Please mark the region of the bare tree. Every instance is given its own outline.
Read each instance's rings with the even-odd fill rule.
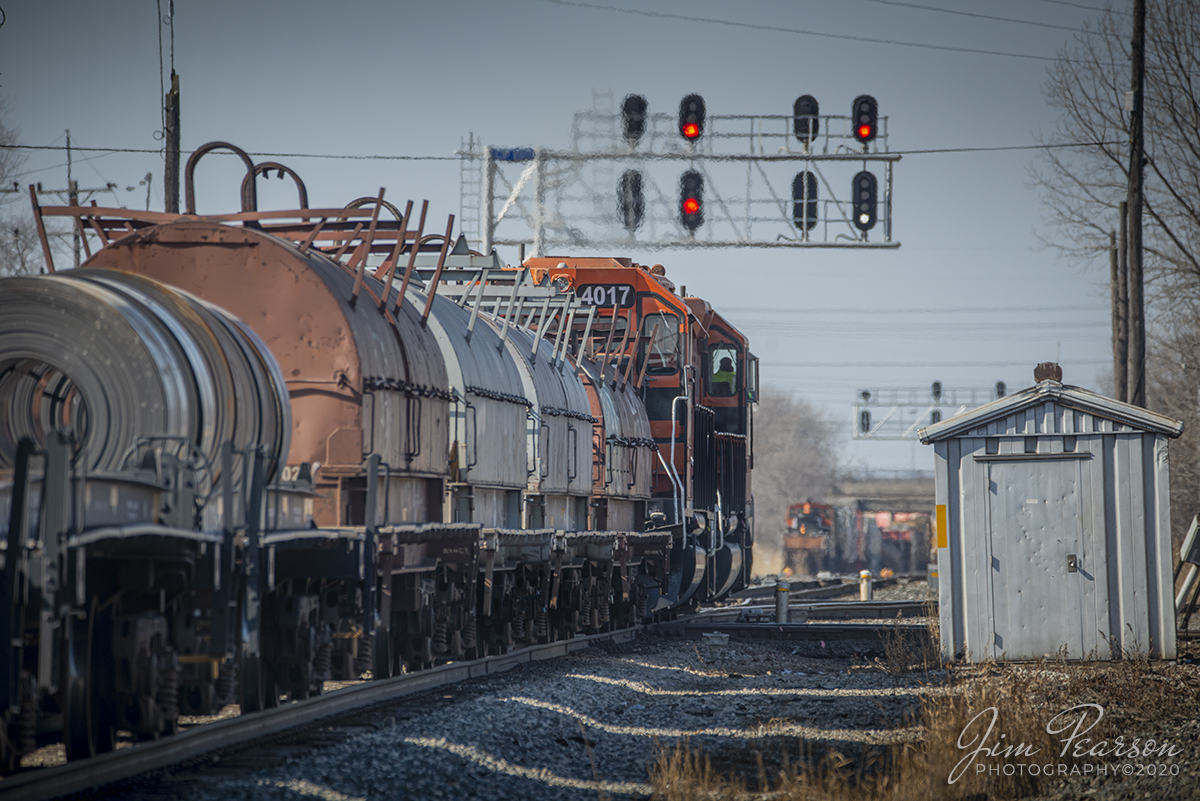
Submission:
[[[1146,158],[1143,215],[1143,244],[1147,308],[1148,364],[1148,406],[1185,422],[1185,435],[1171,446],[1173,530],[1178,543],[1200,500],[1200,421],[1197,414],[1200,386],[1200,75],[1200,0],[1148,0],[1145,43],[1145,90],[1143,102]],[[1087,146],[1045,150],[1042,162],[1033,172],[1033,183],[1041,192],[1048,219],[1062,233],[1048,244],[1108,274],[1110,231],[1119,229],[1119,208],[1127,193],[1130,116],[1124,110],[1130,82],[1131,16],[1111,8],[1092,26],[1086,26],[1051,69],[1045,92],[1049,103],[1060,111],[1060,120],[1046,144],[1094,143]]]
[[[1060,122],[1045,144],[1095,143],[1086,147],[1045,150],[1041,167],[1034,170],[1033,183],[1041,190],[1049,219],[1066,235],[1051,242],[1054,247],[1087,260],[1108,253],[1110,232],[1118,227],[1119,207],[1128,186],[1129,115],[1123,111],[1129,78],[1129,16],[1110,9],[1092,26],[1087,24],[1051,69],[1046,91],[1048,102],[1061,111]],[[1144,213],[1144,242],[1148,297],[1157,302],[1186,300],[1200,304],[1200,0],[1148,0],[1146,30],[1146,85],[1144,102],[1146,166]]]
[[[0,276],[37,273],[43,267],[39,242],[32,219],[28,211],[20,209],[22,194],[0,194]],[[8,118],[6,98],[0,97],[0,186],[7,188],[12,186],[16,175],[24,161],[19,150],[12,147],[18,143],[18,131],[5,123]]]
[[[764,386],[755,413],[753,492],[755,503],[756,564],[773,573],[773,561],[781,558],[784,521],[788,505],[811,498],[820,500],[830,494],[838,465],[837,428],[827,417],[808,403],[779,388]]]

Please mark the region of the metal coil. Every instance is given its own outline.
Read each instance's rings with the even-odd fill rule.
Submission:
[[[46,276],[8,278],[0,282],[0,469],[12,467],[17,441],[27,435],[43,447],[47,431],[69,427],[78,441],[78,464],[87,471],[116,471],[141,437],[170,437],[190,444],[211,464],[218,466],[221,443],[231,440],[237,449],[266,445],[271,477],[285,461],[291,427],[287,390],[277,364],[257,336],[236,319],[194,297],[145,277],[92,268]]]
[[[436,624],[434,633],[432,639],[432,652],[438,654],[443,654],[447,652],[448,648],[448,625],[444,619],[439,619]]]
[[[326,642],[319,646],[313,660],[313,668],[314,678],[318,681],[326,681],[330,680],[332,671],[332,643]]]
[[[475,646],[477,641],[476,619],[473,614],[465,619],[461,637],[464,648],[471,648]]]

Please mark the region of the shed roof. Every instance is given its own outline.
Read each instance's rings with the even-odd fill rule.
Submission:
[[[1062,384],[1053,380],[1044,380],[1036,385],[919,430],[918,435],[923,445],[952,438],[983,424],[1050,401],[1058,405],[1145,430],[1177,438],[1183,431],[1183,422],[1077,387]]]

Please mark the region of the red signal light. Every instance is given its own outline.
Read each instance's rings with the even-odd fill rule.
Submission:
[[[699,126],[695,123],[686,123],[682,129],[682,133],[685,138],[694,139],[698,137],[700,133]]]
[[[863,140],[870,140],[872,137],[872,129],[870,125],[860,125],[858,129],[858,139]]]
[[[700,204],[696,198],[692,197],[689,197],[684,200],[683,207],[684,212],[688,214],[696,214],[700,209]]]

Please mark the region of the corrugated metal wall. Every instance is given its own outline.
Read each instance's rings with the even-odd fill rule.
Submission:
[[[947,525],[938,532],[942,642],[944,655],[977,661],[990,658],[1031,659],[1063,653],[1070,659],[1106,659],[1125,653],[1147,654],[1154,658],[1175,658],[1174,610],[1170,584],[1171,566],[1167,437],[1051,402],[985,422],[961,436],[935,442],[938,510]]]

